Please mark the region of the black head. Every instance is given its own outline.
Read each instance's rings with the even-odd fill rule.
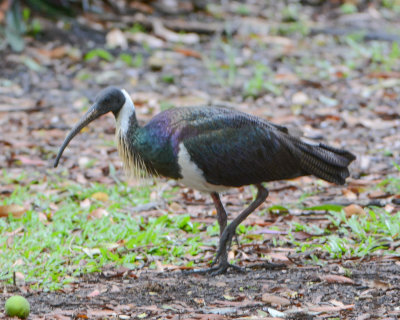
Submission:
[[[97,109],[100,114],[101,115],[105,114],[109,112],[113,112],[116,116],[124,104],[126,99],[124,93],[119,88],[113,87],[107,87],[99,92],[95,99],[93,107],[97,104]]]
[[[113,87],[108,87],[104,89],[96,96],[94,104],[92,106],[86,113],[82,118],[71,130],[65,139],[61,147],[60,148],[54,163],[54,167],[57,167],[59,161],[61,157],[64,150],[72,139],[86,126],[91,122],[103,115],[111,111],[116,116],[125,103],[126,99],[124,93],[120,89]]]

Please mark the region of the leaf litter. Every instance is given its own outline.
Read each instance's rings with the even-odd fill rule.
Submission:
[[[54,215],[64,204],[51,201],[47,205],[32,197],[15,196],[21,186],[47,186],[36,190],[36,195],[63,192],[61,186],[51,187],[56,175],[87,187],[97,183],[113,186],[126,180],[113,141],[114,121],[110,115],[102,118],[72,142],[59,169],[50,168],[60,142],[102,86],[119,85],[132,94],[140,121],[146,121],[166,107],[218,102],[295,128],[311,139],[322,139],[357,154],[358,160],[351,168],[352,177],[346,186],[338,187],[307,177],[269,184],[270,196],[257,213],[250,216],[239,233],[241,244],[232,246],[230,254],[240,265],[249,267],[245,274],[230,274],[214,278],[182,275],[182,270],[203,265],[213,258],[218,237],[213,206],[207,195],[185,189],[177,189],[174,183],[160,181],[153,187],[173,191],[168,199],[161,199],[156,193],[149,204],[126,205],[122,210],[127,214],[141,215],[145,221],[168,213],[172,220],[189,213],[191,224],[199,223],[202,242],[197,252],[183,255],[177,263],[149,253],[152,243],[135,249],[143,262],[141,267],[104,266],[95,273],[70,275],[70,281],[54,292],[32,287],[32,280],[26,281],[27,272],[15,271],[15,286],[9,284],[10,274],[6,275],[0,302],[16,292],[25,293],[32,306],[31,319],[86,319],[115,318],[125,319],[175,318],[212,319],[257,317],[350,318],[363,315],[394,317],[399,316],[399,231],[390,221],[399,213],[399,171],[393,163],[400,164],[399,113],[399,79],[400,67],[395,42],[389,44],[385,35],[398,28],[398,14],[374,2],[368,7],[359,6],[360,13],[345,15],[333,0],[315,7],[293,3],[256,3],[252,2],[216,4],[194,10],[192,3],[177,2],[169,8],[135,1],[128,4],[144,14],[124,16],[118,24],[112,18],[107,29],[100,16],[84,20],[90,31],[44,28],[42,38],[30,38],[25,52],[19,56],[6,49],[0,66],[3,72],[0,82],[0,162],[3,173],[0,189],[0,209],[2,222],[28,215],[38,216],[39,223],[54,224]],[[109,206],[116,203],[106,191],[97,191],[78,200],[81,210],[88,210],[83,218],[89,221],[107,219],[108,226],[117,223]],[[355,217],[373,217],[369,224],[387,224],[386,243],[373,243],[374,237],[366,239]],[[233,217],[255,193],[250,188],[241,188],[224,194],[223,200]],[[5,233],[7,246],[26,232],[23,226]],[[90,258],[99,255],[104,247],[80,247]],[[188,19],[165,18],[166,11],[191,13]],[[108,245],[110,254],[120,254],[117,248],[123,248],[128,238]],[[360,242],[377,250],[364,256],[357,246]],[[367,33],[361,40],[354,34],[358,29]],[[343,238],[349,231],[358,233],[345,242]],[[129,30],[134,23],[142,25],[141,31]],[[367,30],[363,24],[366,18],[373,22]],[[19,258],[12,262],[17,266],[26,263]],[[327,253],[327,243],[338,250]],[[109,8],[104,8],[110,17],[116,14]],[[130,58],[118,59],[126,50]],[[335,29],[339,20],[344,30]],[[374,35],[378,40],[364,42]],[[389,215],[376,210],[383,207]],[[83,230],[78,228],[73,233],[82,234]],[[375,229],[378,236],[384,229]],[[340,235],[334,238],[326,232]]]

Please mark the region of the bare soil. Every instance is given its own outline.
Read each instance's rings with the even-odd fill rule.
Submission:
[[[265,319],[269,308],[280,310],[290,305],[289,315],[291,319],[359,319],[361,315],[366,319],[397,319],[400,315],[399,304],[400,286],[400,267],[398,262],[389,261],[349,262],[344,265],[334,263],[324,268],[312,266],[279,267],[275,268],[259,265],[256,270],[249,269],[244,273],[231,273],[214,277],[176,272],[160,272],[117,270],[84,276],[80,282],[72,285],[63,292],[30,292],[25,294],[31,305],[31,319],[118,319],[118,314],[122,320],[124,315],[129,319],[151,318],[156,319],[217,319],[238,318]],[[328,277],[328,275],[340,274],[344,267],[355,283],[340,283],[340,280]],[[5,297],[19,292],[18,288],[10,286],[2,289],[8,293],[0,298],[1,305],[5,301]],[[332,307],[331,301],[336,301],[337,307]]]

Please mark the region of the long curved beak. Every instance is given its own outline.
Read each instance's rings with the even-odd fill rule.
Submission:
[[[57,167],[60,159],[63,153],[63,152],[68,145],[71,140],[86,126],[91,122],[107,112],[105,112],[100,108],[99,104],[95,103],[86,113],[80,121],[74,126],[66,137],[61,147],[60,148],[54,163],[54,167]]]

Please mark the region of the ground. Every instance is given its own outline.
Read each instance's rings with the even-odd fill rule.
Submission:
[[[71,268],[50,283],[26,270],[35,265],[28,262],[30,253],[13,258],[0,273],[0,311],[9,295],[23,294],[31,304],[31,319],[263,319],[267,318],[316,319],[397,319],[400,315],[399,198],[400,130],[399,98],[400,94],[400,4],[395,1],[345,2],[338,1],[236,2],[178,2],[167,7],[160,3],[131,2],[123,15],[103,4],[104,14],[79,13],[80,20],[54,22],[38,14],[32,16],[40,22],[40,31],[24,37],[25,48],[20,54],[3,45],[0,62],[0,167],[3,171],[0,198],[4,206],[16,202],[32,223],[43,223],[43,238],[62,212],[67,197],[93,221],[107,212],[113,216],[105,222],[117,229],[127,227],[113,211],[122,211],[125,215],[144,218],[139,228],[146,229],[148,221],[168,215],[175,221],[186,214],[195,227],[187,222],[157,242],[153,240],[132,249],[125,243],[130,239],[116,239],[108,254],[136,254],[134,263],[126,265],[107,261],[88,274],[88,262],[99,253],[89,245],[82,250],[86,255],[76,266],[65,252],[58,268]],[[245,220],[238,244],[234,243],[229,256],[247,271],[217,276],[185,274],[194,267],[205,267],[214,255],[218,233],[209,229],[216,221],[210,197],[162,179],[145,182],[151,187],[141,187],[140,183],[125,176],[113,142],[115,124],[112,115],[104,116],[75,138],[66,151],[57,170],[52,167],[52,162],[66,133],[81,116],[100,89],[109,85],[123,87],[131,94],[141,124],[162,110],[174,106],[206,104],[223,104],[286,125],[312,139],[350,150],[358,158],[350,167],[351,175],[345,186],[335,186],[311,177],[269,183],[270,196],[257,212]],[[15,244],[28,233],[29,225],[7,218],[8,213],[0,220],[4,242],[0,253],[9,254]],[[246,187],[228,191],[222,198],[231,216],[237,215],[254,194],[254,189]],[[69,191],[77,185],[95,194],[97,183],[109,193],[111,205],[100,212],[92,209],[99,204],[81,191]],[[175,237],[184,245],[184,253],[154,253],[153,247],[169,250],[178,246],[161,247]],[[144,188],[146,203],[122,200],[132,195],[130,188]],[[76,237],[89,232],[87,240],[96,236],[73,220],[70,230]],[[198,224],[198,239],[188,238]],[[51,256],[48,247],[40,250],[40,256]],[[123,192],[114,194],[107,186]],[[26,20],[30,29],[34,20]],[[118,187],[126,180],[128,187]],[[71,241],[69,251],[76,250]]]
[[[140,318],[188,319],[224,319],[228,318],[251,319],[268,319],[269,314],[268,309],[286,309],[290,304],[292,311],[289,315],[291,319],[336,318],[340,319],[353,318],[362,315],[364,319],[378,319],[386,317],[398,318],[398,299],[399,291],[398,282],[400,277],[399,266],[392,262],[370,263],[348,263],[346,267],[353,270],[352,283],[344,283],[339,279],[329,279],[328,274],[337,274],[342,266],[334,264],[325,268],[296,266],[291,268],[283,267],[273,270],[261,267],[257,270],[250,270],[243,274],[232,273],[215,277],[192,275],[184,275],[180,272],[133,272],[125,270],[113,270],[111,274],[104,273],[85,277],[81,283],[65,292],[53,292],[29,293],[27,296],[32,306],[33,319],[85,319],[100,318],[117,319],[119,314],[121,319]]]

